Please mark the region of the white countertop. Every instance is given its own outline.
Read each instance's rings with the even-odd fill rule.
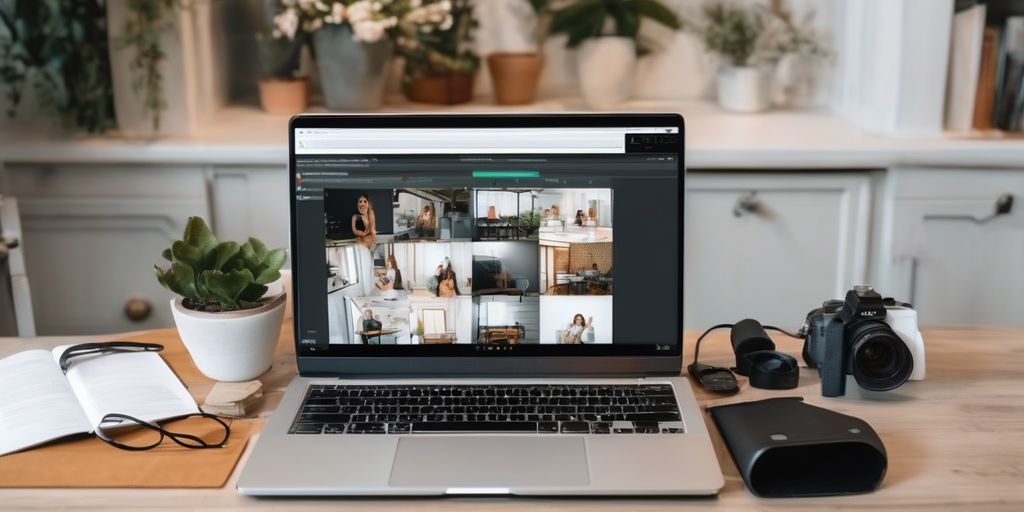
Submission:
[[[686,163],[690,169],[846,169],[885,168],[900,165],[927,165],[957,167],[1024,167],[1024,138],[1000,139],[943,135],[928,137],[886,137],[868,133],[827,109],[779,110],[758,114],[730,114],[707,102],[629,101],[619,111],[644,112],[674,111],[682,113],[686,120]],[[37,134],[12,132],[9,126],[0,133],[0,163],[128,163],[285,165],[287,160],[287,116],[270,115],[252,107],[230,107],[218,112],[199,133],[186,137],[165,137],[150,141],[109,136],[42,137]],[[501,107],[487,103],[475,103],[449,108],[443,112],[569,112],[586,110],[580,99],[553,99],[522,107]],[[381,112],[431,112],[430,106],[393,102]]]

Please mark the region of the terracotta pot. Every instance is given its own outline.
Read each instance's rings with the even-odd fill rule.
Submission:
[[[405,94],[411,101],[418,102],[452,105],[471,101],[473,96],[473,86],[475,75],[471,73],[461,72],[449,72],[415,79],[405,85]]]
[[[498,53],[488,56],[488,65],[494,86],[496,103],[504,105],[517,105],[533,103],[536,97],[537,90],[540,74],[543,68],[543,59],[541,55],[534,53]]]
[[[289,115],[303,112],[308,108],[309,84],[306,78],[287,80],[272,78],[259,80],[259,90],[261,107],[267,112],[273,114],[285,114]]]

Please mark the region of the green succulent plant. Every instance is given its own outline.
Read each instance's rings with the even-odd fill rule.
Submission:
[[[203,219],[199,217],[189,217],[182,240],[177,240],[161,254],[171,265],[167,270],[154,265],[157,278],[161,285],[184,298],[183,302],[189,308],[205,311],[224,311],[253,308],[261,305],[260,299],[268,289],[266,285],[278,279],[280,275],[279,271],[286,258],[284,249],[269,250],[263,242],[252,237],[242,244],[231,241],[218,241]]]

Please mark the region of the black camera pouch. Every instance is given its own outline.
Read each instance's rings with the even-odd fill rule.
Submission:
[[[751,492],[760,497],[796,497],[859,494],[875,490],[883,480],[887,465],[886,451],[875,431],[863,420],[804,403],[800,397],[787,397],[713,407],[708,409],[729,450],[733,460]]]

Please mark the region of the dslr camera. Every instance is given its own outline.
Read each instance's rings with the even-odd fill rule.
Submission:
[[[917,313],[909,304],[897,302],[890,298],[883,299],[871,286],[856,286],[847,292],[845,300],[831,300],[824,302],[822,307],[809,312],[803,329],[805,336],[803,358],[809,367],[817,369],[821,380],[823,396],[833,397],[845,395],[847,375],[852,375],[860,387],[872,391],[887,391],[897,388],[909,380],[922,380],[925,374],[925,357],[923,340],[917,326]]]

